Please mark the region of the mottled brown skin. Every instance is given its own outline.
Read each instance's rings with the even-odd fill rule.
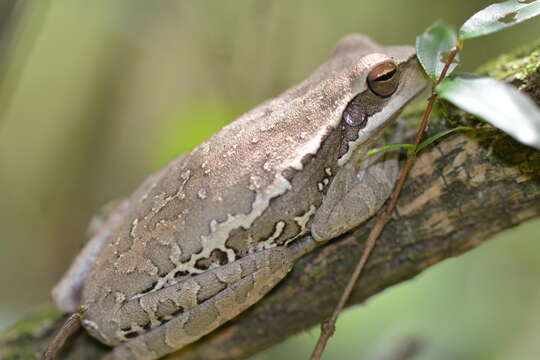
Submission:
[[[370,145],[379,139],[384,129],[407,102],[423,88],[423,80],[417,67],[412,47],[381,47],[362,36],[349,36],[342,41],[329,61],[304,82],[242,116],[187,154],[179,157],[146,181],[110,218],[94,239],[101,239],[83,259],[98,257],[88,268],[75,265],[54,292],[60,308],[68,311],[73,305],[84,304],[88,309],[84,316],[83,326],[104,343],[117,346],[111,356],[117,359],[155,359],[194,341],[252,305],[285,276],[297,258],[312,250],[318,244],[350,229],[375,212],[388,195],[394,181],[383,174],[384,163],[370,172],[356,163]],[[366,77],[372,67],[390,59],[396,63],[401,79],[396,91],[390,96],[376,97],[366,85]],[[353,99],[364,107],[354,113],[364,117],[361,121],[343,121],[342,114]],[[338,216],[353,212],[361,212],[354,217]],[[350,202],[345,195],[351,195],[358,201]]]

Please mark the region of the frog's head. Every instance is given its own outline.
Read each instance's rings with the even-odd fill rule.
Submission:
[[[341,79],[341,85],[335,89],[346,102],[346,105],[341,107],[339,123],[343,130],[343,139],[339,153],[339,165],[345,164],[355,153],[361,153],[375,141],[380,138],[383,131],[399,114],[403,107],[419,94],[426,87],[426,80],[418,64],[413,46],[394,46],[382,47],[361,35],[349,35],[340,41],[332,57],[326,66]]]

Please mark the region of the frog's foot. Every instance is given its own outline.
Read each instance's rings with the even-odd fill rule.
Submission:
[[[321,206],[315,214],[311,228],[311,233],[316,241],[324,241],[332,239],[344,233],[353,229],[371,217],[380,209],[391,194],[398,177],[399,169],[398,159],[399,151],[393,150],[380,153],[368,158],[361,163],[350,161],[338,173],[333,181]],[[403,136],[404,128],[399,123],[395,128],[392,138],[388,143],[398,142]]]
[[[128,300],[118,311],[110,310],[110,316],[103,316],[104,308],[96,305],[94,310],[90,307],[82,323],[93,335],[110,344],[118,344],[106,359],[125,360],[129,359],[138,360],[144,359],[153,360],[178,350],[202,337],[236,316],[255,303],[279,282],[292,268],[295,251],[287,247],[276,247],[248,255],[234,262],[211,269],[203,273],[191,277],[179,283]]]

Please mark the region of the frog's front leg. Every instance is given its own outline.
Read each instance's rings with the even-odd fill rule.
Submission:
[[[198,339],[239,314],[259,300],[283,278],[291,269],[295,259],[316,246],[315,242],[307,236],[298,244],[288,247],[277,247],[250,254],[236,261],[188,278],[174,285],[130,299],[118,310],[108,309],[98,304],[90,305],[82,324],[99,339],[110,344],[119,343],[107,357],[107,359],[123,360],[128,359],[145,359],[152,360],[178,350]]]
[[[362,162],[350,161],[341,168],[334,178],[323,202],[315,214],[311,226],[311,233],[316,241],[324,241],[332,239],[358,226],[376,213],[390,196],[398,177],[399,167],[398,160],[399,152],[390,150],[371,157]],[[402,134],[402,128],[398,127],[391,142],[395,142]]]

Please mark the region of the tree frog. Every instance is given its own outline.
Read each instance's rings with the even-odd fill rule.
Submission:
[[[187,154],[181,155],[148,179],[107,217],[53,292],[55,303],[61,311],[73,312],[81,305],[87,307],[81,324],[93,336],[114,348],[108,356],[112,359],[157,359],[195,341],[237,315],[256,302],[285,277],[297,259],[329,240],[356,227],[375,213],[389,196],[397,175],[397,162],[383,159],[359,163],[371,146],[380,140],[384,131],[409,101],[427,85],[411,46],[380,46],[363,35],[350,35],[341,40],[330,59],[308,78],[275,98],[263,103],[231,123]]]

